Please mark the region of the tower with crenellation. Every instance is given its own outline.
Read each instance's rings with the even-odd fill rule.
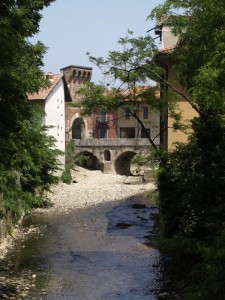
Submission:
[[[92,134],[92,117],[81,118],[80,113],[80,109],[67,104],[66,111],[66,135],[67,141],[73,138],[77,139],[90,138]],[[70,65],[61,69],[63,73],[72,98],[72,103],[79,103],[80,98],[76,95],[76,91],[81,87],[91,81],[92,75],[92,68],[83,66],[74,65]]]

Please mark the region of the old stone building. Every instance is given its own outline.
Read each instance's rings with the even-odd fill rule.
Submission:
[[[77,139],[90,138],[92,135],[92,117],[82,118],[80,116],[80,109],[73,107],[70,105],[66,105],[66,137],[67,141],[71,139]],[[68,66],[61,69],[64,76],[72,98],[73,103],[79,102],[79,98],[76,95],[76,91],[82,86],[91,81],[92,73],[92,68],[88,67],[73,65]]]
[[[137,120],[128,113],[129,109],[126,108],[131,108],[134,103],[127,101],[125,103],[125,110],[121,108],[120,110],[109,112],[100,110],[87,117],[80,116],[80,109],[75,107],[71,107],[69,103],[66,108],[66,130],[67,140],[73,140],[74,142],[76,155],[82,154],[89,157],[89,167],[97,168],[98,167],[104,172],[116,172],[122,174],[129,174],[130,170],[131,159],[138,153],[146,153],[151,146],[147,137],[151,137],[157,145],[159,142],[159,114],[151,111],[150,107],[141,103],[141,101],[137,101],[139,118],[145,125],[146,129],[145,133],[141,128]],[[76,94],[77,89],[91,81],[92,72],[92,68],[74,65],[71,65],[61,69],[64,75],[71,94],[73,103],[79,103],[80,99]],[[147,87],[139,87],[139,92]],[[125,95],[128,91],[124,91]]]

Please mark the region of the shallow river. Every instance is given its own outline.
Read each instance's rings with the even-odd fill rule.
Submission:
[[[33,285],[21,299],[48,299],[54,300],[58,299],[93,300],[149,300],[156,299],[157,289],[157,270],[156,266],[159,255],[158,251],[150,247],[147,238],[152,232],[154,225],[153,217],[157,210],[151,207],[143,196],[137,196],[127,200],[112,202],[85,209],[76,210],[63,215],[58,214],[38,213],[26,219],[23,224],[24,228],[33,228],[25,238],[17,241],[15,248],[7,255],[6,263],[10,261],[11,266],[9,271],[18,274],[29,273],[33,281]]]

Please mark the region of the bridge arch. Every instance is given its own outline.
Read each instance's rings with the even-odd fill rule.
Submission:
[[[101,168],[101,164],[98,158],[92,152],[86,151],[81,151],[83,152],[79,152],[75,157],[75,160],[77,164],[85,168],[93,170],[100,170]]]
[[[117,174],[121,175],[125,175],[127,176],[132,175],[131,168],[131,162],[132,158],[136,155],[136,152],[132,151],[128,151],[124,152],[117,157],[114,163],[115,170]]]

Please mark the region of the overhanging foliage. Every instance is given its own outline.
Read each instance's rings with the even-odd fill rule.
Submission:
[[[164,235],[164,249],[175,257],[184,268],[187,288],[184,292],[184,299],[208,300],[224,298],[224,286],[225,274],[221,267],[225,260],[224,248],[225,212],[224,200],[225,196],[225,127],[224,58],[225,48],[224,35],[225,21],[224,17],[225,5],[223,1],[217,2],[206,0],[168,0],[153,11],[151,16],[167,22],[173,28],[173,32],[179,36],[179,41],[172,55],[177,65],[177,78],[188,91],[192,102],[198,107],[199,116],[192,120],[192,132],[188,145],[179,145],[173,153],[168,154],[168,169],[162,168],[159,174],[159,187],[162,231]],[[175,11],[183,15],[174,15]]]
[[[27,0],[19,1],[3,0],[0,4],[0,113],[0,179],[1,201],[1,216],[5,216],[9,214],[14,216],[15,220],[19,218],[22,211],[26,210],[30,210],[32,206],[38,206],[45,202],[43,198],[43,192],[49,189],[49,186],[57,181],[54,172],[59,168],[57,157],[59,153],[54,147],[54,140],[46,134],[46,129],[41,124],[42,115],[38,109],[33,106],[28,102],[27,95],[30,93],[36,92],[47,84],[44,75],[40,68],[44,65],[42,60],[46,49],[42,43],[38,42],[34,45],[28,40],[38,32],[41,15],[40,11],[46,6],[50,5],[53,0],[41,0],[35,1]]]

